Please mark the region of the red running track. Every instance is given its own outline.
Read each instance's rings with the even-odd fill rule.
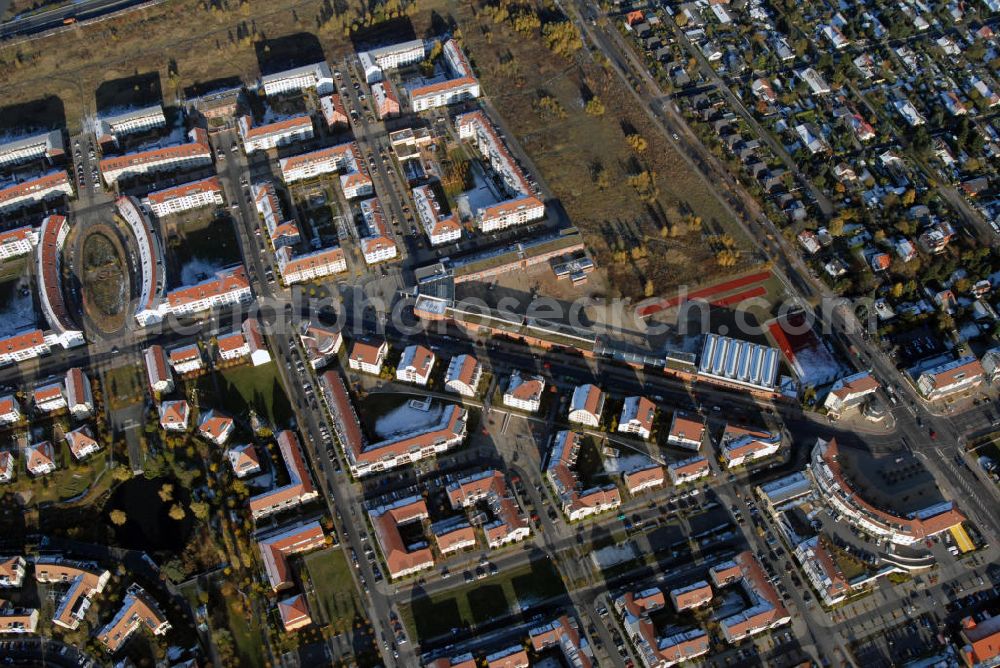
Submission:
[[[718,293],[726,292],[751,285],[765,280],[770,277],[770,271],[762,271],[712,286],[693,291],[684,295],[678,295],[669,299],[663,300],[655,304],[650,304],[638,310],[639,317],[647,317],[653,314],[679,305],[685,301],[696,299],[704,299]]]

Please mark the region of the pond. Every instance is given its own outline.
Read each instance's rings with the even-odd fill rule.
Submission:
[[[131,549],[144,550],[149,552],[162,551],[178,552],[186,545],[193,525],[193,519],[188,509],[189,497],[187,491],[174,478],[162,477],[153,479],[137,476],[119,486],[115,491],[104,508],[105,518],[109,526],[113,527],[120,546]],[[110,513],[116,509],[125,512],[128,520],[121,526],[115,526],[110,519]],[[177,503],[185,510],[185,517],[179,521],[169,517],[170,507]],[[161,495],[165,485],[172,486],[170,500],[164,501]]]

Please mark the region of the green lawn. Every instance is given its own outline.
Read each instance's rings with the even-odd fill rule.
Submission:
[[[145,372],[140,364],[118,366],[110,369],[105,373],[104,386],[106,390],[106,396],[112,409],[116,409],[139,402],[143,399],[146,391],[146,381]]]
[[[515,603],[522,608],[529,607],[540,601],[565,593],[565,588],[559,575],[548,562],[536,561],[527,566],[502,572],[496,576],[435,595],[418,597],[400,606],[400,614],[409,632],[421,641],[447,633],[453,628],[466,625],[477,626],[487,623],[515,611]]]
[[[272,362],[258,367],[245,365],[202,376],[197,381],[200,394],[200,403],[203,408],[216,408],[234,416],[245,416],[251,406],[261,416],[280,428],[287,427],[293,414],[292,408],[278,374],[276,365]]]
[[[363,606],[350,573],[350,567],[341,548],[330,548],[307,556],[304,560],[304,564],[310,576],[320,607],[331,627],[338,632],[348,631],[352,626],[357,615],[363,615]]]

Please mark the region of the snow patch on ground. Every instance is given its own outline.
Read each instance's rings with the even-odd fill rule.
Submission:
[[[425,410],[414,407],[413,402],[408,402],[384,414],[376,420],[374,428],[375,433],[380,439],[387,440],[402,435],[424,430],[436,425],[440,422],[444,409],[444,405],[440,403],[433,403]]]
[[[604,457],[603,462],[604,470],[609,473],[624,473],[646,468],[656,463],[649,456],[639,453],[630,453],[620,450],[623,453],[618,457]],[[613,443],[611,447],[616,447]]]
[[[193,258],[182,266],[180,272],[182,285],[192,285],[214,276],[223,266],[221,262],[214,262],[201,258]]]
[[[610,546],[591,552],[591,558],[597,567],[603,569],[637,559],[639,555],[634,543],[629,542],[619,546]]]
[[[827,384],[832,382],[841,376],[844,370],[840,364],[836,361],[822,343],[794,351],[792,366],[802,385],[807,386],[811,385],[818,386]]]
[[[464,192],[456,198],[457,207],[461,218],[465,220],[471,219],[478,209],[496,204],[501,200],[491,188],[481,171],[479,165],[475,163],[471,166],[475,184],[473,188]]]
[[[30,290],[22,290],[22,287],[30,287],[28,280],[22,277],[16,280],[0,285],[0,338],[5,338],[27,329],[34,329],[37,325],[37,321],[32,294]]]

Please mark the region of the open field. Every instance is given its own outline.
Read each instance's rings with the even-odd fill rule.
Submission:
[[[112,368],[106,372],[104,385],[107,389],[107,398],[112,409],[118,409],[142,401],[146,390],[146,379],[143,367],[139,364],[125,365]]]
[[[311,582],[315,590],[315,596],[328,623],[335,632],[345,632],[351,629],[357,618],[364,615],[364,608],[350,574],[350,568],[341,548],[333,548],[308,555],[303,562],[309,574]]]
[[[523,606],[562,594],[565,590],[560,576],[548,562],[534,561],[528,566],[502,572],[481,582],[469,584],[435,596],[418,596],[400,607],[400,615],[410,634],[415,634],[420,641],[450,632],[452,628],[468,625],[475,626],[488,623],[518,609],[518,605]]]
[[[269,421],[278,428],[286,428],[292,416],[292,409],[284,389],[278,376],[274,362],[257,367],[246,365],[235,367],[201,376],[197,381],[203,408],[216,408],[232,416],[245,419],[249,408],[253,409],[263,418]]]

